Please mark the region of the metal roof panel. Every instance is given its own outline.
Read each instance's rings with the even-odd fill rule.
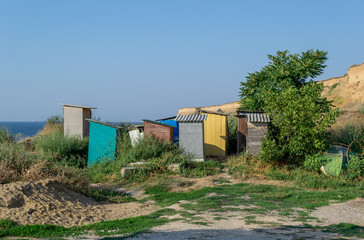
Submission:
[[[209,115],[192,114],[190,115],[178,115],[175,120],[175,121],[180,122],[201,122],[206,120],[208,116]]]

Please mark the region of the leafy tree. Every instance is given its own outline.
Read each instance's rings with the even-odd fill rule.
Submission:
[[[317,51],[309,50],[300,54],[291,54],[287,51],[278,51],[276,56],[268,55],[270,61],[268,65],[263,67],[261,71],[248,74],[246,83],[241,83],[241,109],[254,110],[261,110],[270,115],[271,121],[267,135],[262,142],[261,155],[265,160],[286,163],[302,164],[306,155],[309,155],[325,149],[326,145],[327,130],[334,123],[339,111],[330,108],[330,102],[321,96],[323,85],[312,81],[313,78],[321,74],[326,66],[324,65],[327,53],[323,51],[315,50]]]

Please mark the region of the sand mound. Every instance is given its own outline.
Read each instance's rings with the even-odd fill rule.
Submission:
[[[83,195],[70,190],[66,188],[57,182],[52,180],[45,180],[37,182],[19,182],[0,185],[0,219],[9,218],[20,224],[52,224],[66,226],[72,226],[81,225],[98,222],[106,220],[112,220],[141,215],[147,214],[157,209],[149,203],[142,204],[138,203],[125,203],[121,204],[103,203],[99,203]]]

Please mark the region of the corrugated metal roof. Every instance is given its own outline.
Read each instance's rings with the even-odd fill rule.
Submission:
[[[201,122],[206,120],[208,116],[209,115],[192,114],[190,115],[179,115],[177,116],[175,121],[180,122]]]
[[[253,110],[238,110],[237,112],[238,114],[243,113],[265,113],[263,111]]]
[[[270,122],[270,118],[269,115],[257,112],[253,113],[247,113],[239,112],[239,115],[237,116],[241,116],[246,117],[246,121],[249,122],[266,123]]]

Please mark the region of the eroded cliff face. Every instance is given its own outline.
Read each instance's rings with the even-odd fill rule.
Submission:
[[[347,74],[341,77],[337,77],[321,81],[320,82],[324,84],[323,96],[327,97],[327,99],[333,101],[333,105],[339,108],[344,111],[355,112],[359,111],[360,107],[364,104],[364,63],[358,65],[354,65],[350,67]],[[215,111],[220,110],[225,113],[236,113],[236,109],[240,106],[240,101],[220,105],[201,107],[202,111],[203,110]],[[179,110],[178,114],[193,114],[197,112],[197,107],[189,107],[187,108],[183,108]]]
[[[213,111],[217,112],[218,111],[222,111],[223,113],[230,114],[234,114],[236,113],[236,109],[240,107],[240,103],[239,101],[235,101],[237,102],[233,102],[219,105],[208,106],[204,107],[198,107],[202,110]],[[185,107],[187,108],[183,108],[179,109],[178,114],[178,115],[189,114],[194,114],[198,113],[198,108],[196,107]]]
[[[364,63],[358,65],[354,65],[350,67],[347,74],[341,77],[339,77],[321,81],[323,83],[325,88],[323,92],[323,96],[327,97],[328,100],[333,100],[333,105],[345,111],[358,111],[362,104],[364,104]]]

